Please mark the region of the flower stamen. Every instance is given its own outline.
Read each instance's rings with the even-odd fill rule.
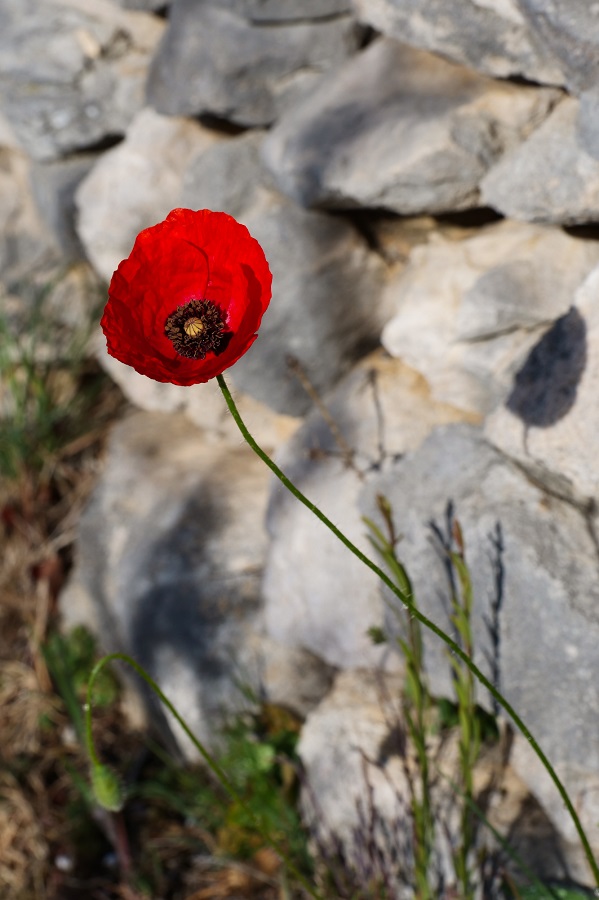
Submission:
[[[186,322],[183,327],[187,335],[191,337],[197,337],[205,330],[205,326],[199,318],[193,317]]]
[[[220,309],[210,300],[192,300],[178,307],[167,319],[165,323],[165,334],[172,343],[177,353],[184,357],[194,359],[205,359],[207,352],[218,352],[224,337],[225,325]]]

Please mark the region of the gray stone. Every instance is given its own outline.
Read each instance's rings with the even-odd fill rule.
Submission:
[[[239,387],[278,412],[290,415],[303,415],[311,406],[310,397],[290,369],[288,362],[290,355],[299,360],[317,391],[326,391],[346,373],[353,363],[376,343],[386,316],[377,299],[382,281],[383,267],[378,256],[370,251],[358,233],[345,221],[299,208],[273,188],[272,179],[260,161],[261,133],[252,133],[210,149],[190,164],[184,180],[183,203],[193,208],[201,203],[225,210],[244,223],[263,248],[273,275],[273,298],[261,326],[258,340],[231,371],[232,380]]]
[[[280,413],[293,416],[303,414],[312,404],[306,391],[290,373],[287,359],[290,354],[301,360],[317,390],[328,390],[377,339],[386,314],[371,299],[379,294],[383,265],[351,226],[344,221],[301,210],[275,190],[259,159],[260,133],[225,140],[195,123],[162,117],[147,109],[138,117],[122,145],[107,153],[77,191],[79,211],[78,231],[89,257],[100,274],[108,281],[120,260],[128,255],[138,230],[160,220],[174,206],[222,208],[242,221],[262,245],[274,275],[274,296],[254,347],[233,369],[233,381],[245,392]],[[141,378],[118,376],[119,368],[109,361],[110,370],[123,383],[129,396],[147,408],[181,409],[181,391],[174,386],[144,387]],[[185,407],[202,415],[201,409],[184,400]]]
[[[599,478],[596,449],[599,436],[599,416],[597,408],[597,393],[599,389],[599,317],[597,307],[597,297],[599,289],[599,268],[594,268],[577,293],[572,308],[540,334],[516,373],[496,410],[490,415],[486,424],[486,436],[504,452],[515,459],[538,480],[583,505],[596,502],[599,498]]]
[[[57,249],[52,236],[41,217],[33,196],[31,184],[31,167],[30,162],[22,151],[13,147],[0,146],[0,275],[5,282],[20,281],[29,273],[56,261]]]
[[[169,8],[172,0],[112,0],[112,2],[116,2],[117,5],[126,9],[149,12],[160,12]]]
[[[506,216],[529,221],[570,225],[597,221],[599,217],[599,159],[587,150],[588,134],[580,136],[580,102],[573,98],[567,98],[561,102],[548,118],[522,145],[506,155],[489,172],[481,183],[482,202],[496,209]]]
[[[75,229],[75,194],[81,182],[89,173],[97,159],[96,155],[82,154],[67,159],[44,163],[35,163],[31,168],[31,179],[34,199],[41,216],[52,234],[61,256],[65,261],[71,262],[84,258],[84,252]]]
[[[288,476],[367,556],[372,554],[356,505],[363,481],[390,459],[417,445],[437,423],[459,421],[462,415],[457,410],[432,401],[422,378],[402,365],[377,353],[358,366],[324,401],[331,417],[328,421],[317,409],[278,454],[277,461]],[[392,662],[385,650],[373,645],[366,631],[382,621],[383,612],[377,577],[355,557],[306,509],[278,483],[273,484],[267,520],[271,538],[263,586],[268,634],[289,647],[302,647],[340,668],[370,667]],[[331,419],[338,427],[342,440],[329,428]]]
[[[580,147],[593,158],[599,160],[599,86],[582,93],[580,103],[577,120],[577,137]]]
[[[406,729],[401,710],[402,678],[359,670],[339,673],[331,691],[305,721],[298,748],[305,771],[302,808],[318,848],[325,850],[323,865],[333,869],[341,847],[346,865],[353,871],[354,887],[370,897],[373,884],[383,883],[396,900],[412,900],[414,893],[411,799],[407,773],[418,783],[419,777],[412,748],[403,739]],[[559,850],[560,840],[546,814],[507,760],[510,743],[502,739],[497,745],[485,747],[473,771],[474,792],[492,826],[507,839],[510,847],[541,877],[563,878],[567,873]],[[460,781],[456,732],[440,735],[427,733],[428,753],[434,762],[429,771],[436,827],[430,876],[433,896],[461,895],[456,880],[448,838],[457,839],[459,832],[459,801],[449,785]],[[477,837],[477,849],[496,850],[490,830],[482,826]],[[475,881],[480,877],[475,863],[470,871]],[[522,873],[514,866],[517,882]]]
[[[578,508],[543,491],[514,465],[484,441],[479,432],[470,426],[457,425],[438,428],[416,452],[408,454],[365,485],[361,499],[362,511],[377,519],[375,497],[382,492],[392,505],[397,532],[404,535],[398,551],[410,575],[418,608],[448,633],[456,635],[448,617],[449,589],[443,553],[430,525],[433,521],[442,534],[449,531],[447,505],[450,500],[463,532],[474,597],[472,623],[475,661],[516,709],[554,765],[568,765],[593,775],[599,767],[599,590],[597,582],[598,558],[588,521]],[[447,648],[434,634],[425,631],[425,663],[433,692],[441,696],[453,696]],[[386,619],[391,633],[398,628],[397,613],[390,610]],[[479,703],[490,704],[485,689],[478,689]],[[397,603],[389,594],[391,609]]]
[[[564,84],[575,94],[599,83],[599,8],[588,0],[553,0],[549,4],[544,0],[517,0],[519,10],[526,19],[537,40],[552,57],[565,74]]]
[[[382,332],[382,344],[393,356],[401,358],[424,375],[435,397],[475,414],[486,415],[503,399],[510,388],[515,373],[540,335],[542,327],[570,308],[577,289],[599,259],[597,242],[577,239],[555,229],[508,221],[488,226],[466,237],[459,233],[453,238],[434,235],[428,244],[418,246],[412,251],[407,268],[389,281],[382,300],[384,307],[397,310]]]
[[[223,138],[216,133],[186,119],[164,117],[147,108],[138,114],[129,127],[124,142],[104,154],[77,190],[76,203],[78,211],[77,230],[88,257],[101,277],[107,282],[122,259],[128,257],[138,232],[160,221],[174,208],[181,205],[181,194],[185,168],[194,157]]]
[[[151,68],[148,84],[149,102],[161,113],[190,115],[211,114],[245,126],[270,124],[300,94],[312,87],[323,72],[345,59],[358,48],[359,32],[352,16],[337,16],[317,23],[308,21],[273,24],[252,24],[245,17],[213,0],[174,0],[166,34]]]
[[[547,84],[563,84],[565,80],[564,70],[559,60],[538,38],[534,27],[529,26],[518,6],[518,0],[421,0],[353,0],[359,19],[387,35],[394,37],[416,47],[433,51],[485,73],[498,77],[523,76],[531,80]]]
[[[249,209],[242,219],[264,250],[273,274],[273,298],[261,326],[258,340],[232,370],[231,376],[235,384],[278,412],[290,415],[302,415],[312,406],[310,397],[290,368],[290,357],[300,363],[317,392],[327,391],[346,373],[357,360],[376,345],[386,316],[383,307],[378,303],[383,273],[381,261],[347,222],[318,213],[303,210],[279,195],[268,208]]]
[[[533,796],[542,800],[543,807],[560,838],[558,851],[560,856],[566,859],[569,879],[580,884],[592,883],[586,858],[571,817],[547,772],[540,762],[528,741],[516,733],[511,749],[510,762],[514,772],[528,785]],[[599,778],[596,772],[591,773],[586,766],[558,762],[556,769],[559,778],[567,786],[583,828],[589,839],[596,858],[599,847]]]
[[[189,387],[157,382],[138,373],[130,367],[108,355],[104,335],[99,330],[94,345],[95,354],[103,368],[120,387],[125,397],[137,408],[150,412],[181,413],[204,430],[206,441],[228,443],[233,447],[239,446],[240,432],[229,412],[217,382],[213,380],[207,383]],[[235,401],[241,415],[256,440],[267,452],[271,452],[292,435],[299,423],[299,419],[274,413],[271,409],[241,391],[234,391]]]
[[[546,116],[557,95],[550,89],[540,90],[496,82],[434,56],[384,38],[323,79],[310,94],[288,111],[271,131],[264,145],[264,156],[282,190],[305,206],[346,207],[362,206],[381,207],[407,215],[469,208],[479,204],[478,182],[505,151],[517,146]]]
[[[120,10],[105,0],[55,0],[40,4],[33,0],[10,0],[0,10],[0,106],[10,121],[24,149],[37,160],[53,159],[73,150],[85,148],[123,133],[130,120],[143,104],[143,89],[150,59],[165,25],[153,15]]]
[[[398,712],[403,679],[399,674],[375,675],[366,669],[339,673],[330,693],[312,713],[304,724],[298,749],[305,772],[302,800],[303,816],[316,836],[316,846],[335,859],[335,851],[342,847],[347,864],[364,891],[381,882],[393,885],[392,897],[402,900],[414,896],[407,883],[412,874],[411,833],[408,792],[403,760],[397,750],[393,729],[398,727]],[[376,820],[368,814],[376,808]]]
[[[90,159],[84,156],[55,163],[42,164],[32,163],[20,145],[6,120],[0,117],[0,278],[8,284],[30,280],[44,269],[50,279],[49,271],[81,259],[83,255],[74,230],[74,215],[73,194],[77,184],[91,165]]]
[[[245,6],[247,16],[251,21],[260,22],[298,21],[325,18],[346,14],[352,12],[352,0],[242,0]]]
[[[188,208],[204,208],[222,210],[240,221],[250,211],[266,210],[280,202],[275,195],[276,187],[272,178],[261,162],[260,151],[266,131],[254,129],[234,139],[218,143],[193,157],[184,171],[181,193],[181,203]]]
[[[73,587],[60,600],[67,625],[86,617],[91,605],[104,649],[129,653],[152,675],[198,737],[213,746],[226,715],[247,705],[242,686],[269,700],[267,676],[274,664],[277,689],[291,704],[295,695],[304,711],[327,690],[331,674],[320,662],[311,663],[307,655],[289,661],[285,686],[281,686],[281,651],[269,658],[271,641],[260,642],[261,626],[260,574],[267,543],[263,522],[269,472],[247,446],[206,442],[204,434],[181,416],[138,413],[124,420],[112,433],[104,472],[79,523],[77,560]],[[185,754],[196,755],[178,726],[166,716]],[[154,725],[165,727],[162,714],[154,699],[147,697]],[[308,679],[302,686],[302,668]],[[71,608],[83,602],[84,610]]]

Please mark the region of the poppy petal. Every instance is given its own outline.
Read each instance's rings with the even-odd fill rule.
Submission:
[[[101,322],[109,354],[154,380],[182,385],[202,383],[220,374],[236,362],[254,342],[262,317],[270,302],[272,277],[263,250],[246,228],[226,213],[201,210],[175,209],[160,223],[139,233],[129,257],[121,262],[111,280],[108,299]],[[221,323],[213,341],[200,346],[212,348],[206,352],[191,349],[196,358],[181,355],[165,332],[165,322],[178,308],[210,308]],[[186,344],[194,344],[196,332],[200,341],[203,325],[192,328],[193,340],[181,333]],[[184,353],[188,350],[176,338],[175,342]],[[193,301],[207,301],[194,306]]]

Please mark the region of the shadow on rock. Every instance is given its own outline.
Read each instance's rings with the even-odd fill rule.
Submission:
[[[587,331],[584,319],[573,306],[569,312],[559,318],[532,349],[520,371],[516,374],[514,386],[506,404],[507,408],[522,420],[526,426],[546,428],[555,424],[569,412],[576,400],[577,389],[586,365],[587,357]]]

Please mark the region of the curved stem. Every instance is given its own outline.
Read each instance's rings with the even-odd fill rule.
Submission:
[[[365,565],[375,573],[386,586],[415,617],[428,629],[438,636],[464,664],[504,709],[521,733],[527,739],[555,785],[572,819],[597,886],[599,887],[599,866],[594,858],[592,850],[579,818],[565,788],[552,765],[528,728],[505,697],[497,690],[483,673],[451,637],[413,605],[410,597],[396,585],[382,569],[368,557],[348,538],[338,529],[330,519],[293,484],[270,457],[264,452],[251,435],[241,417],[223,376],[219,375],[217,379],[227,405],[246,442],[296,499],[306,507]]]
[[[235,788],[223,769],[194,734],[171,702],[152,678],[137,662],[126,654],[115,652],[102,657],[92,670],[87,687],[86,702],[84,707],[85,721],[85,735],[87,750],[93,765],[101,765],[94,746],[92,731],[92,703],[93,689],[96,679],[103,668],[112,661],[119,660],[130,666],[141,677],[174,717],[226,792],[244,811],[253,822],[260,835],[276,854],[282,858],[289,870],[314,900],[323,900],[308,880],[297,868],[288,855],[271,837],[265,825],[249,807]]]

